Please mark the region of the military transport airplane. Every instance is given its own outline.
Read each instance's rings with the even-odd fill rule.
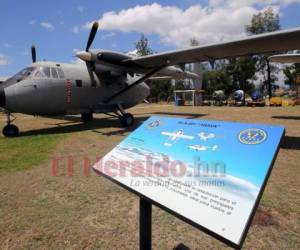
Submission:
[[[216,151],[218,147],[217,145],[212,146],[212,147],[201,145],[191,145],[189,146],[188,147],[188,148],[196,151],[206,151],[210,149],[212,151]]]
[[[174,144],[175,144],[178,139],[184,139],[193,140],[194,138],[194,136],[186,135],[183,133],[183,130],[178,130],[178,131],[170,133],[171,132],[161,132],[161,134],[169,137],[167,141],[164,144],[164,146],[170,147]]]
[[[99,49],[90,49],[98,29],[98,23],[94,22],[87,43],[85,51],[76,53],[76,56],[84,61],[87,65],[78,65],[55,62],[36,62],[36,52],[33,46],[32,51],[33,63],[0,85],[0,106],[4,111],[7,117],[6,125],[3,130],[4,136],[17,136],[19,132],[18,128],[12,124],[11,113],[17,112],[34,115],[52,115],[81,114],[83,122],[93,120],[93,113],[100,113],[113,114],[119,118],[123,126],[131,126],[134,121],[133,115],[124,111],[128,108],[134,106],[145,99],[149,93],[149,88],[145,82],[148,78],[160,76],[170,76],[176,78],[198,78],[196,74],[184,70],[184,65],[189,63],[213,60],[232,57],[298,49],[300,48],[300,28],[252,36],[239,40],[208,45],[138,57],[131,56],[118,52]]]

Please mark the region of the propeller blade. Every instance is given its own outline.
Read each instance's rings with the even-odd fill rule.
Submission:
[[[34,45],[31,47],[31,48],[32,62],[35,63],[36,61],[36,49]]]
[[[91,44],[92,44],[98,29],[98,22],[94,22],[91,30],[90,33],[87,44],[86,48],[86,52],[88,52],[90,48]]]

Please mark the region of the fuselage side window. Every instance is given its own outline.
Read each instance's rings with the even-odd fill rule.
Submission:
[[[52,78],[56,78],[57,79],[58,78],[58,74],[56,70],[57,69],[52,67],[51,70],[51,72]]]
[[[47,78],[50,78],[50,67],[43,67],[43,72]]]
[[[61,68],[56,68],[58,73],[59,78],[62,79],[64,78],[64,74]]]

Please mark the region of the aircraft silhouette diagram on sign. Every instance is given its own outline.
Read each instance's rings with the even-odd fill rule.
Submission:
[[[6,125],[3,130],[4,136],[18,136],[19,128],[12,124],[11,113],[21,113],[33,115],[43,115],[48,116],[81,114],[83,122],[91,121],[94,113],[100,113],[111,114],[118,117],[124,127],[133,125],[134,119],[133,115],[124,111],[143,101],[149,94],[149,88],[145,81],[154,77],[171,77],[176,79],[199,78],[197,74],[184,70],[184,65],[190,63],[256,54],[299,49],[300,45],[300,28],[252,36],[238,40],[160,53],[146,56],[136,57],[114,51],[99,49],[90,49],[98,29],[98,23],[94,22],[87,43],[85,51],[79,52],[75,55],[86,63],[81,65],[45,61],[41,62],[36,62],[36,49],[32,46],[32,57],[33,63],[22,70],[14,76],[3,82],[0,86],[0,106],[7,116]]]
[[[179,131],[173,133],[167,132],[161,132],[162,135],[169,136],[169,137],[165,143],[164,142],[164,146],[170,147],[174,145],[178,139],[182,139],[193,140],[194,138],[194,136],[186,135],[183,133],[183,130],[179,130]]]
[[[208,151],[206,150],[216,151],[218,148],[218,146],[216,145],[211,146],[213,147],[202,145],[191,145],[189,146],[188,147],[188,148],[196,151]]]

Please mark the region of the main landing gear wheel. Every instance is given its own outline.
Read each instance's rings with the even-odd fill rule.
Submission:
[[[85,114],[81,114],[81,120],[84,122],[89,122],[93,120],[93,113],[87,113]]]
[[[9,111],[5,111],[6,117],[6,122],[8,124],[4,127],[2,132],[5,137],[17,137],[19,135],[19,131],[18,127],[12,124],[11,124],[16,118],[12,115],[11,115]],[[10,118],[12,117],[13,119]]]
[[[9,137],[17,137],[19,134],[19,130],[17,126],[10,124],[6,125],[3,129],[3,131],[2,131],[4,136]]]
[[[124,114],[119,118],[123,127],[129,127],[133,125],[134,123],[134,119],[133,115],[129,113],[126,113]]]

